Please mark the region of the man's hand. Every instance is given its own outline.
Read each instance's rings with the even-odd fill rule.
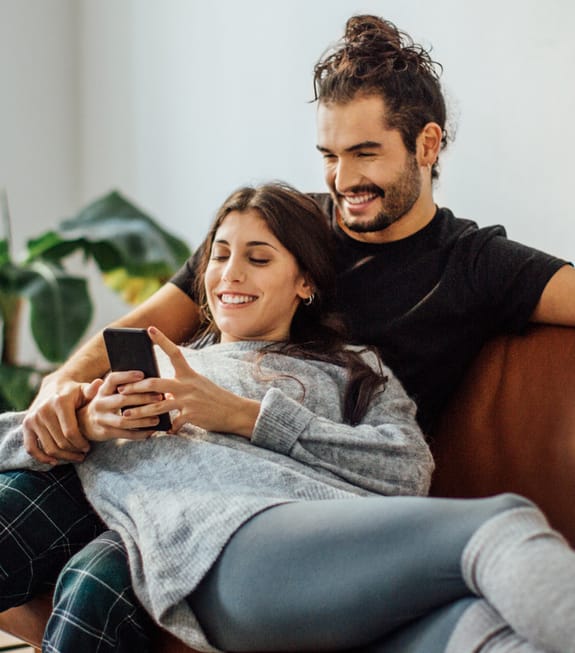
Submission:
[[[57,373],[46,377],[37,396],[31,405],[23,422],[24,446],[27,452],[38,461],[54,465],[59,461],[82,462],[90,447],[89,442],[80,432],[76,415],[76,410],[82,407],[94,397],[97,391],[98,385],[93,383],[81,383],[68,379],[60,380]]]
[[[44,378],[38,395],[29,409],[24,421],[24,445],[28,453],[40,462],[54,464],[59,461],[81,462],[90,447],[88,440],[83,436],[79,427],[76,411],[86,405],[96,394],[100,385],[98,378],[104,376],[109,369],[109,363],[100,331],[85,343],[58,371]],[[188,340],[196,329],[199,318],[199,309],[191,298],[173,284],[167,283],[142,304],[137,307],[127,315],[109,326],[145,327],[155,323],[170,337],[179,342]]]

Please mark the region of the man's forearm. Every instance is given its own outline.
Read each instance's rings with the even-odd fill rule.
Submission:
[[[146,328],[153,325],[159,328],[178,344],[192,337],[198,323],[198,309],[189,297],[172,284],[168,283],[145,302],[109,325],[119,327],[135,327]],[[93,336],[70,357],[61,367],[46,377],[44,386],[63,381],[90,382],[96,378],[103,377],[109,369],[109,363],[101,331]]]
[[[56,370],[45,377],[42,386],[51,385],[57,382],[68,380],[79,382],[89,382],[97,378],[104,376],[109,369],[109,364],[101,331],[91,338],[70,357],[65,363]]]

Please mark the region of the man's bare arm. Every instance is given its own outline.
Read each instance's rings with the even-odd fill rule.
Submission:
[[[551,278],[547,284],[541,296],[540,300],[531,317],[531,321],[534,322],[568,326],[575,326],[575,270],[572,266],[565,265],[556,272]]]
[[[99,332],[74,353],[59,369],[46,377],[24,420],[24,440],[26,451],[42,462],[54,463],[58,460],[81,461],[89,449],[89,443],[80,432],[75,412],[89,400],[89,382],[104,375],[109,369],[107,356],[101,332]],[[155,325],[177,343],[183,342],[191,337],[197,328],[199,320],[198,307],[185,293],[172,283],[167,283],[151,297],[122,318],[114,322],[112,326],[146,327]]]

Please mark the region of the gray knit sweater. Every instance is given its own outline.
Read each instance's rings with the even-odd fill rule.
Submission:
[[[432,457],[415,420],[415,407],[389,369],[385,371],[389,379],[384,392],[378,395],[359,426],[342,425],[341,401],[346,380],[346,370],[334,365],[267,353],[256,365],[255,358],[263,343],[243,342],[213,345],[199,350],[183,349],[193,369],[236,394],[262,401],[252,440],[237,436],[211,432],[187,424],[177,435],[160,435],[145,441],[118,440],[94,444],[90,455],[76,467],[88,499],[109,527],[119,531],[126,545],[136,594],[155,620],[189,645],[204,651],[216,651],[207,641],[185,599],[205,575],[233,533],[252,516],[269,507],[285,502],[383,495],[421,495],[427,492],[433,467]],[[22,414],[8,413],[0,416],[0,470],[22,467],[47,469],[24,453],[20,426]],[[168,360],[158,351],[162,376],[174,375]]]

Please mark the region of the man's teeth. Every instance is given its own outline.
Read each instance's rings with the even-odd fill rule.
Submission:
[[[234,295],[227,294],[223,294],[221,297],[221,301],[226,304],[238,304],[249,303],[255,301],[256,297],[252,296]]]
[[[374,199],[378,196],[376,193],[365,194],[352,196],[345,196],[345,201],[350,204],[357,205],[368,202]]]

